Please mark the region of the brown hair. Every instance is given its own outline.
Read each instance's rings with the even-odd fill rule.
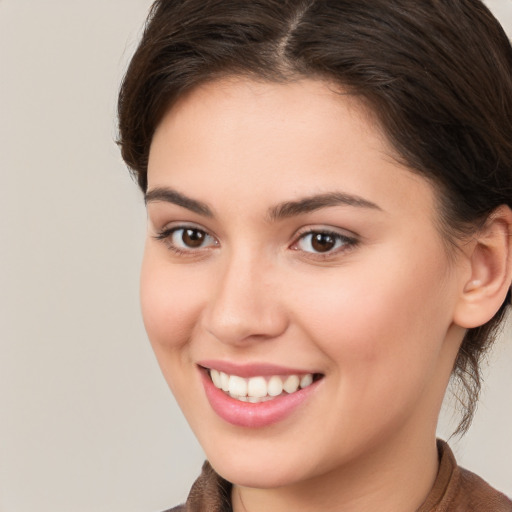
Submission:
[[[125,76],[119,95],[119,143],[123,157],[145,193],[147,186],[147,165],[152,136],[162,117],[181,95],[204,82],[231,75],[243,75],[270,81],[288,81],[307,76],[332,81],[361,98],[375,114],[402,161],[411,169],[432,182],[439,191],[439,215],[447,240],[453,241],[477,228],[496,207],[505,204],[512,207],[512,48],[500,25],[480,0],[283,0],[157,0],[152,7],[142,39]],[[471,423],[480,390],[480,361],[492,344],[510,301],[510,290],[507,299],[493,319],[484,325],[467,332],[455,363],[453,373],[463,385],[465,413],[456,433],[464,433]]]

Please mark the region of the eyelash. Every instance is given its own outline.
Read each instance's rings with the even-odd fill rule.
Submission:
[[[195,226],[182,225],[165,229],[156,234],[154,238],[164,243],[166,247],[174,253],[180,256],[197,256],[199,252],[210,247],[217,247],[219,244],[217,240],[205,230],[199,228]],[[297,235],[294,242],[290,245],[290,249],[300,251],[299,244],[309,236],[320,235],[324,237],[331,237],[334,241],[335,245],[334,249],[330,249],[324,253],[320,252],[302,250],[302,252],[308,254],[310,258],[314,258],[320,260],[325,260],[355,247],[358,243],[358,239],[333,231],[319,228],[321,229],[309,229]],[[172,236],[181,231],[185,232],[187,229],[203,236],[211,238],[215,242],[210,246],[184,249],[177,246],[172,241]],[[338,248],[335,244],[339,244]]]

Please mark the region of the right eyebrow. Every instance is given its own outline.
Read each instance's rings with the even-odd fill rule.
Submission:
[[[193,212],[206,217],[213,217],[213,212],[207,204],[197,200],[190,198],[175,190],[167,187],[157,187],[152,189],[145,194],[145,204],[147,205],[152,202],[168,202],[187,209]]]

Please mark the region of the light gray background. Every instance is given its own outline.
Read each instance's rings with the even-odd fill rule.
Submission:
[[[199,470],[203,457],[164,383],[144,333],[138,307],[138,273],[144,237],[145,215],[141,196],[127,174],[115,144],[115,104],[118,85],[128,59],[134,49],[150,0],[0,0],[0,382],[0,512],[155,512],[182,501]],[[454,445],[460,461],[512,496],[512,334],[510,330],[494,352],[478,416],[468,437]],[[512,0],[488,1],[512,35]],[[450,412],[443,417],[441,432],[450,432]]]

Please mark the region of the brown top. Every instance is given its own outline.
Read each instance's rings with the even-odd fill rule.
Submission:
[[[472,473],[457,466],[453,453],[447,444],[443,441],[438,441],[438,446],[440,461],[439,471],[434,485],[425,502],[416,512],[512,512],[512,502],[503,494],[490,487],[484,480]],[[165,512],[232,512],[230,496],[231,492],[231,484],[215,473],[209,463],[204,462],[202,473],[193,486],[185,504],[171,509]]]

